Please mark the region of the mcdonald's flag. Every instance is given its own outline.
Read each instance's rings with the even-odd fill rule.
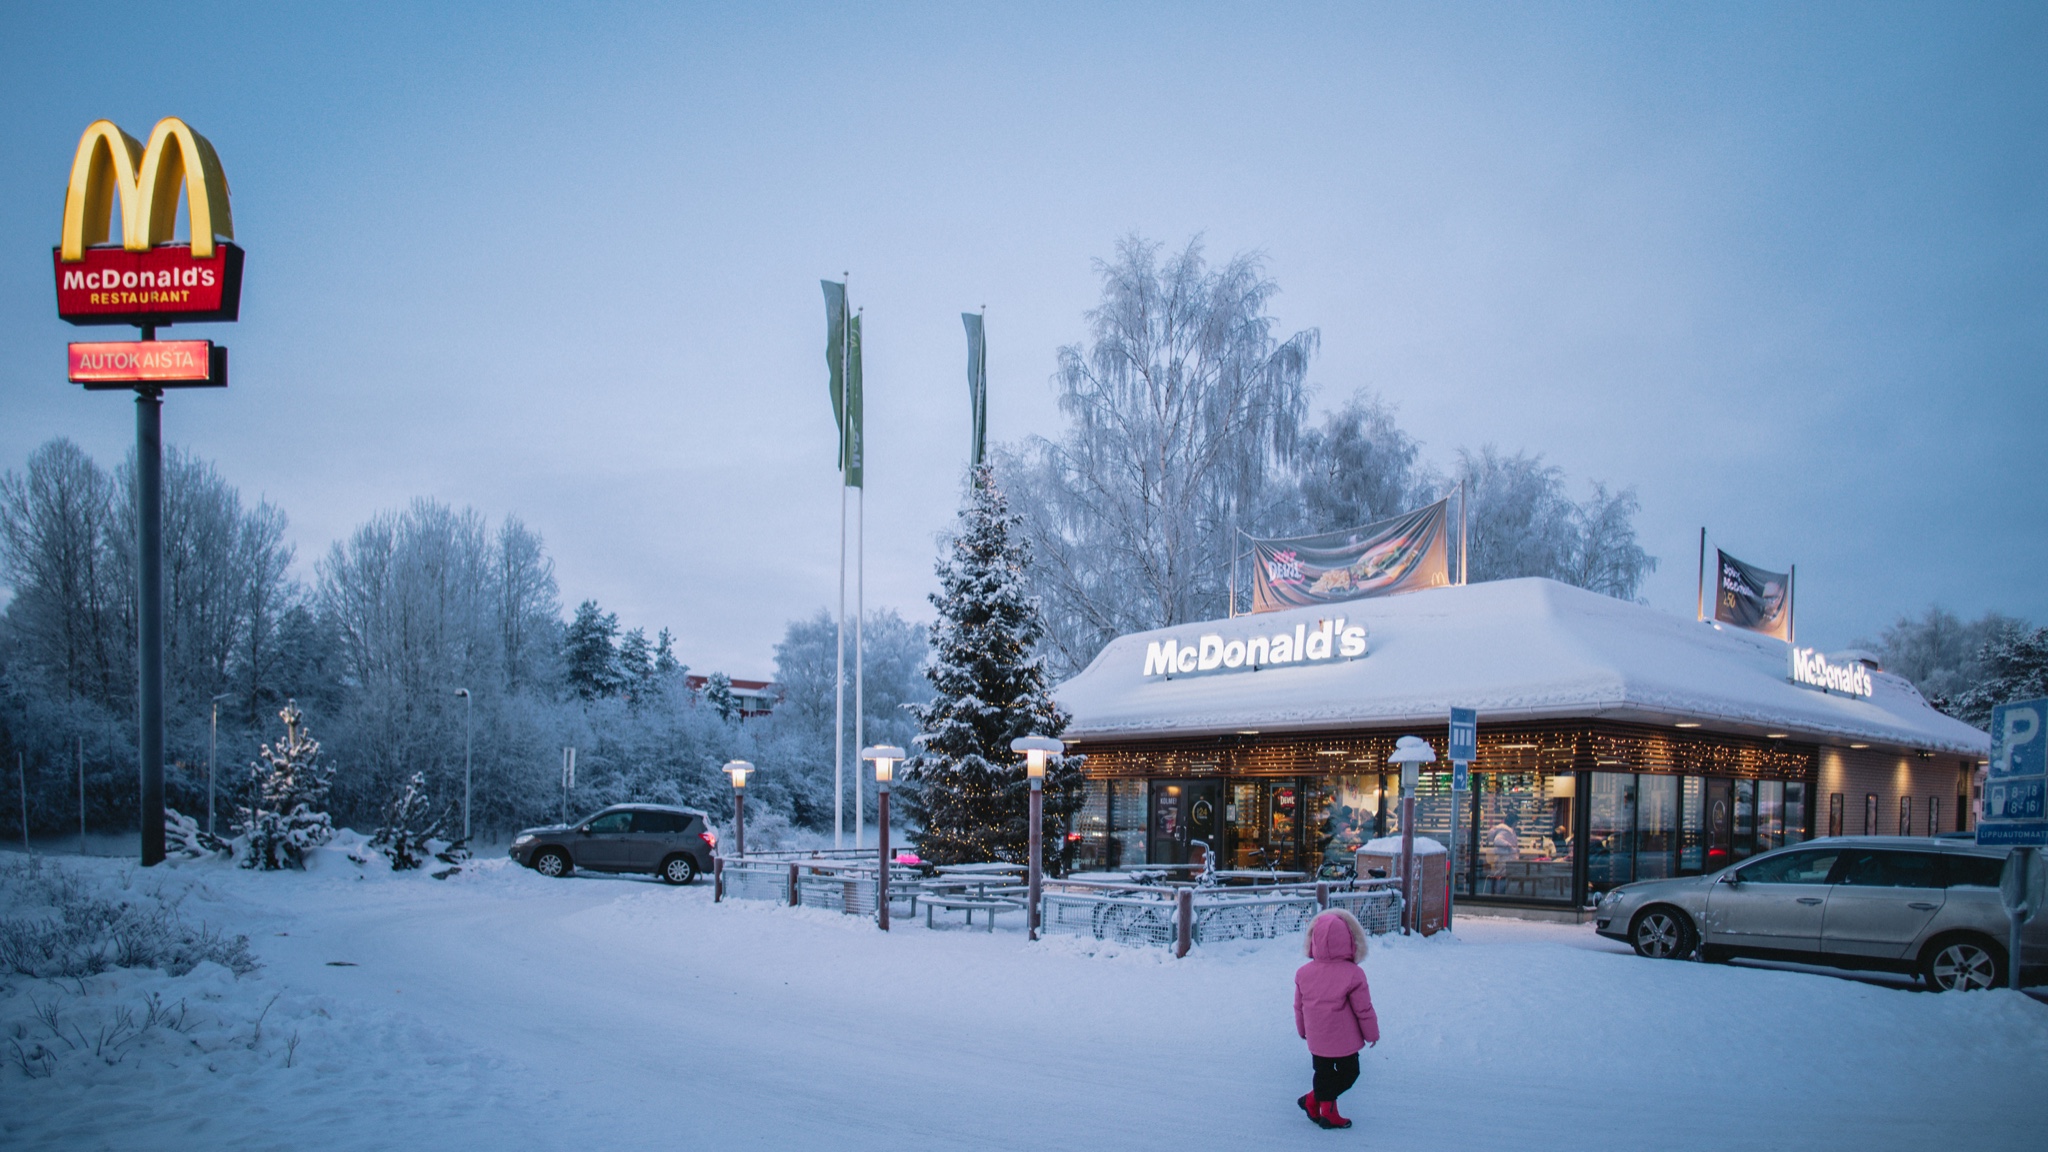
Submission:
[[[1790,642],[1792,637],[1792,594],[1790,574],[1767,571],[1739,560],[1717,549],[1717,576],[1713,615],[1715,621],[1766,634]]]
[[[838,465],[847,487],[862,487],[864,450],[860,318],[849,314],[845,283],[821,281],[827,310],[828,328],[826,355],[829,372],[829,388],[839,435]]]
[[[986,352],[983,316],[977,313],[962,313],[961,317],[966,330],[968,346],[968,363],[967,368],[971,413],[971,467],[979,468],[983,461],[986,437]]]

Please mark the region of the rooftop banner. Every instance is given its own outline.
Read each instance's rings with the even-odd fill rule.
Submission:
[[[1306,537],[1253,541],[1253,613],[1258,613],[1402,593],[1449,584],[1448,545],[1448,498],[1404,515],[1349,530]]]
[[[1739,560],[1716,548],[1717,560],[1716,592],[1712,620],[1769,635],[1788,642],[1792,640],[1792,606],[1790,574],[1770,572]]]

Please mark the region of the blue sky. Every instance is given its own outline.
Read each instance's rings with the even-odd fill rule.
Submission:
[[[629,625],[673,626],[693,667],[765,674],[784,623],[834,598],[837,497],[817,279],[847,271],[868,319],[868,602],[927,617],[935,534],[952,519],[967,440],[960,311],[988,306],[994,438],[1059,431],[1048,375],[1098,293],[1090,265],[1127,232],[1266,255],[1282,326],[1320,328],[1319,407],[1379,388],[1437,462],[1484,443],[1542,452],[1574,478],[1637,487],[1644,543],[1663,563],[1645,593],[1659,608],[1692,611],[1697,529],[1756,564],[1799,563],[1801,640],[1841,646],[1929,603],[2048,619],[2048,464],[2048,68],[2048,10],[2026,6],[1285,5],[376,7],[181,6],[9,7],[0,20],[0,339],[0,468],[66,434],[112,465],[133,442],[130,404],[66,386],[48,268],[71,154],[84,125],[103,116],[142,136],[161,115],[182,115],[219,148],[249,264],[241,323],[184,330],[231,346],[233,387],[170,397],[165,433],[290,513],[302,571],[366,516],[422,495],[524,518],[547,536],[567,603],[592,595]]]

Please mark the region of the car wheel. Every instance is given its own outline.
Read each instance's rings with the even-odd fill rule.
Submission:
[[[1629,940],[1639,956],[1657,959],[1681,959],[1692,955],[1699,945],[1691,922],[1682,912],[1667,906],[1654,906],[1640,913],[1631,928]]]
[[[567,854],[558,849],[545,849],[534,858],[533,869],[542,875],[557,878],[567,876],[572,866]]]
[[[685,885],[693,882],[699,872],[693,859],[686,855],[676,855],[665,861],[659,874],[665,882],[675,885]]]
[[[1939,939],[1930,944],[1922,956],[1921,974],[1934,991],[1954,991],[1977,990],[1999,987],[2006,985],[2006,958],[2003,950],[1990,940],[1966,936]]]

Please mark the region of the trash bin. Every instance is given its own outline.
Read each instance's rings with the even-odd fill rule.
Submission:
[[[1431,935],[1444,928],[1448,911],[1450,875],[1450,856],[1444,845],[1430,837],[1418,836],[1413,841],[1416,874],[1413,901],[1415,914],[1411,922],[1422,935]],[[1400,878],[1401,836],[1389,836],[1369,841],[1356,852],[1356,875],[1361,880],[1372,878],[1375,872],[1398,882]]]

